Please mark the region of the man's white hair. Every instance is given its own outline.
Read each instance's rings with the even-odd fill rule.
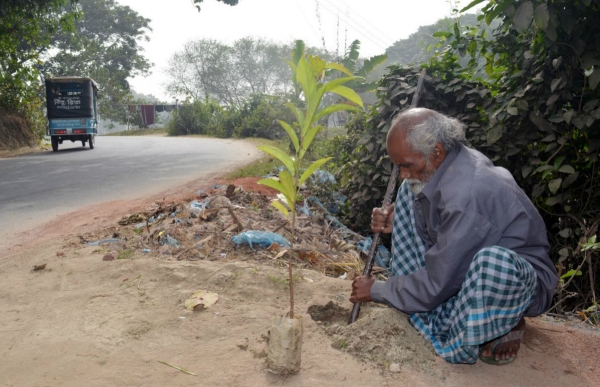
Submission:
[[[410,109],[401,113],[393,120],[392,129],[406,131],[409,144],[413,150],[420,153],[427,159],[433,152],[437,143],[441,143],[445,150],[449,151],[454,148],[457,144],[464,142],[465,138],[465,125],[456,119],[448,117],[442,114],[429,109],[421,108],[416,109]]]

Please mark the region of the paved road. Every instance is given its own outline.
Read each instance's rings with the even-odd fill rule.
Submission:
[[[91,204],[118,199],[131,199],[148,195],[230,168],[256,158],[259,153],[254,146],[240,141],[198,138],[138,137],[96,137],[96,149],[83,148],[80,143],[64,142],[56,153],[49,151],[0,160],[0,238],[7,237],[12,232],[28,229],[34,225]]]

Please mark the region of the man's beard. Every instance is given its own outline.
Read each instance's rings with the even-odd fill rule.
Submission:
[[[435,169],[432,169],[428,166],[424,172],[421,180],[415,179],[404,179],[409,184],[410,188],[414,195],[418,195],[425,187],[427,183],[431,180],[432,177],[435,172]]]

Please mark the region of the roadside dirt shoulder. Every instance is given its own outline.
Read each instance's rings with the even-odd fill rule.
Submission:
[[[273,316],[285,314],[288,307],[286,269],[276,260],[266,261],[250,249],[208,260],[180,261],[168,254],[147,254],[137,251],[124,259],[106,261],[102,258],[112,250],[110,246],[85,246],[77,235],[113,226],[125,215],[133,213],[164,197],[173,200],[189,198],[199,189],[209,186],[204,179],[144,200],[118,201],[90,207],[17,236],[4,251],[0,260],[0,386],[119,386],[123,385],[168,386],[380,386],[529,386],[562,387],[566,385],[600,386],[600,334],[575,322],[567,323],[548,318],[531,319],[519,358],[511,365],[499,368],[480,363],[473,365],[450,365],[438,358],[408,324],[405,317],[389,308],[370,306],[364,308],[357,326],[344,326],[351,306],[348,300],[350,281],[327,276],[316,270],[298,269],[296,313],[303,315],[305,332],[302,359],[303,368],[298,375],[282,378],[269,374],[264,368],[269,325]],[[193,292],[204,289],[219,293],[219,301],[209,309],[194,311],[185,310],[184,302]],[[198,376],[190,375],[160,362],[182,367]],[[390,372],[391,363],[400,364],[399,372]],[[41,271],[32,268],[46,264]]]

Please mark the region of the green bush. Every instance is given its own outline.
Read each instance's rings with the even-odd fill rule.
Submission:
[[[200,134],[225,138],[236,137],[241,138],[256,137],[270,139],[276,139],[281,138],[282,132],[276,120],[282,117],[286,119],[293,120],[292,114],[284,104],[283,98],[265,95],[252,95],[240,108],[232,107],[223,107],[213,100],[195,101],[191,103],[184,103],[169,122],[168,131],[170,135],[179,135]]]
[[[241,109],[239,110],[240,118],[239,124],[235,128],[235,135],[242,138],[251,137],[255,137],[271,139],[277,139],[282,137],[283,133],[277,120],[280,119],[286,121],[293,121],[294,117],[287,107],[284,106],[285,101],[278,97],[263,95],[252,95],[249,100],[245,102]]]
[[[203,101],[195,101],[191,103],[184,103],[174,114],[168,125],[168,133],[173,136],[195,134],[211,135],[215,136],[222,133],[223,109],[219,104],[212,100],[207,100]]]

